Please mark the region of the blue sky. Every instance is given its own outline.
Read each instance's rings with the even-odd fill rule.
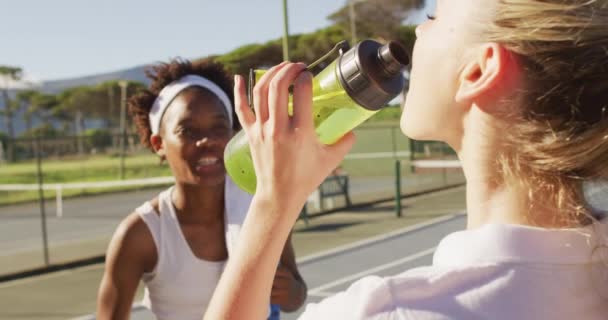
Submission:
[[[166,60],[173,57],[195,58],[212,54],[221,54],[248,43],[263,42],[280,37],[283,31],[282,0],[164,0],[0,0],[3,15],[0,21],[0,64],[12,65],[22,67],[30,80],[52,80],[112,71],[147,63]],[[289,0],[288,6],[290,34],[310,32],[330,24],[326,17],[345,4],[347,0]]]

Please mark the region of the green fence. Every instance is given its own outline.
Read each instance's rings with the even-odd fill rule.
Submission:
[[[139,144],[137,137],[128,135],[121,143],[121,135],[102,136],[20,139],[12,142],[14,161],[0,163],[0,276],[51,265],[103,255],[113,231],[121,220],[143,202],[152,198],[172,182],[166,180],[153,180],[162,177],[168,177],[172,174],[166,164],[161,164],[157,156]],[[306,207],[310,215],[329,211],[342,210],[348,206],[359,206],[370,202],[394,199],[409,194],[463,183],[462,172],[456,169],[434,169],[414,170],[413,163],[418,159],[455,159],[453,151],[441,143],[411,141],[403,136],[397,124],[389,125],[366,125],[356,129],[357,143],[335,173],[348,177],[348,198],[335,191],[318,192],[310,197]],[[44,183],[44,188],[37,187],[39,182]]]

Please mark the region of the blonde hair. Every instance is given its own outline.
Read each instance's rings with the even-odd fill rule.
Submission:
[[[517,56],[523,70],[526,84],[517,97],[524,107],[518,111],[517,120],[505,133],[505,141],[512,151],[499,157],[504,178],[524,182],[530,191],[531,203],[543,203],[564,213],[555,217],[557,223],[575,220],[580,223],[588,223],[589,211],[582,196],[581,181],[608,178],[608,0],[498,0],[496,9],[490,23],[483,27],[482,36],[484,41],[499,43]]]

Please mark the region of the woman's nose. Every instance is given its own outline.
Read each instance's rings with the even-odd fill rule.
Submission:
[[[204,137],[196,141],[196,145],[197,147],[201,147],[209,144],[210,142],[211,144],[211,139],[208,137]]]

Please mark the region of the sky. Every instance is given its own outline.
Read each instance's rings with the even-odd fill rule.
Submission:
[[[167,60],[174,57],[193,58],[225,53],[245,44],[264,42],[281,37],[283,33],[283,0],[68,0],[0,0],[0,8],[3,13],[0,22],[0,65],[9,65],[23,68],[26,78],[31,81],[55,80],[114,71],[139,65]],[[330,25],[327,16],[346,4],[347,0],[288,0],[289,34],[312,32]],[[413,20],[419,20],[429,10],[422,10]]]

